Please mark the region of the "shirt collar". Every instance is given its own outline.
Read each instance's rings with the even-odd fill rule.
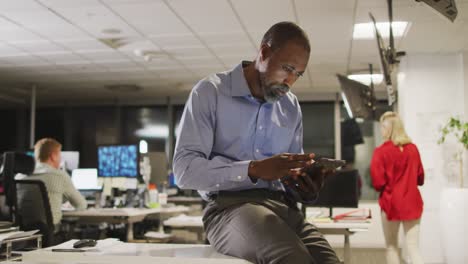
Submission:
[[[33,174],[41,174],[48,173],[52,171],[57,170],[51,166],[45,163],[40,162],[36,162],[35,170],[34,170]]]
[[[243,61],[235,67],[232,71],[231,76],[231,96],[236,97],[241,97],[251,95],[251,92],[244,74],[243,68],[248,65],[252,63],[253,62],[247,61]]]

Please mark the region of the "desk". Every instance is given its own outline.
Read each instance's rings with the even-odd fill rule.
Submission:
[[[318,222],[316,223],[311,220],[308,221],[315,225],[319,230],[322,234],[331,235],[344,235],[344,263],[348,264],[351,263],[351,252],[350,241],[349,237],[357,232],[363,231],[367,231],[371,223],[348,223],[338,222],[322,223]],[[195,231],[198,234],[199,238],[204,231],[203,228],[202,216],[189,216],[181,215],[179,216],[170,218],[162,223],[165,225],[172,228],[179,229],[186,229]]]
[[[177,264],[249,264],[250,262],[218,253],[209,245],[165,244],[126,243],[116,241],[104,247],[100,247],[100,243],[107,240],[99,240],[95,251],[81,252],[52,252],[49,248],[23,253],[23,262],[38,262],[47,261],[47,263],[61,262],[74,263],[100,263],[123,264],[133,263],[146,264],[160,264],[158,263]],[[78,240],[72,240],[56,247],[67,248],[71,248],[71,245],[65,247],[64,244],[72,244]]]
[[[90,209],[78,211],[63,211],[63,219],[78,218],[78,223],[96,224],[104,222],[112,224],[118,224],[123,223],[127,225],[127,233],[126,235],[127,241],[133,240],[133,225],[134,223],[143,221],[148,215],[167,214],[176,214],[188,212],[190,208],[183,206],[175,206],[177,207],[159,208],[148,209],[144,208],[116,208],[118,209],[108,208]]]
[[[349,264],[351,263],[351,249],[349,236],[357,232],[367,231],[369,229],[370,223],[366,222],[367,223],[355,223],[333,222],[325,223],[315,222],[309,219],[308,221],[316,226],[322,234],[329,235],[344,235],[344,263]]]
[[[0,242],[0,247],[5,244],[5,252],[1,252],[0,255],[0,261],[16,261],[21,259],[21,255],[13,253],[12,250],[12,245],[18,243],[18,242],[22,242],[30,240],[36,240],[36,248],[38,249],[42,247],[42,235],[40,234],[35,234],[27,236],[10,239],[6,239]]]

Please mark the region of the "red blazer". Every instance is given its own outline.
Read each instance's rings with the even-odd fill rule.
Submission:
[[[388,220],[412,220],[421,218],[423,207],[423,203],[421,195],[417,186],[424,184],[424,171],[418,150],[415,144],[410,143],[403,146],[403,151],[400,151],[399,147],[394,145],[392,141],[387,141],[383,144],[375,149],[370,166],[373,187],[380,193],[379,202],[381,209],[386,213]]]

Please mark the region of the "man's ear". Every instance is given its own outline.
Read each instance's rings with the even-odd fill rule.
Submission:
[[[272,50],[270,46],[267,44],[262,44],[260,48],[260,60],[263,61],[267,60],[271,55],[272,54]]]

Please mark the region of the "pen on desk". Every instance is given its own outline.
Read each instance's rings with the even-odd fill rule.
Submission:
[[[50,251],[55,252],[84,252],[87,250],[81,249],[73,249],[59,248],[55,248]]]

